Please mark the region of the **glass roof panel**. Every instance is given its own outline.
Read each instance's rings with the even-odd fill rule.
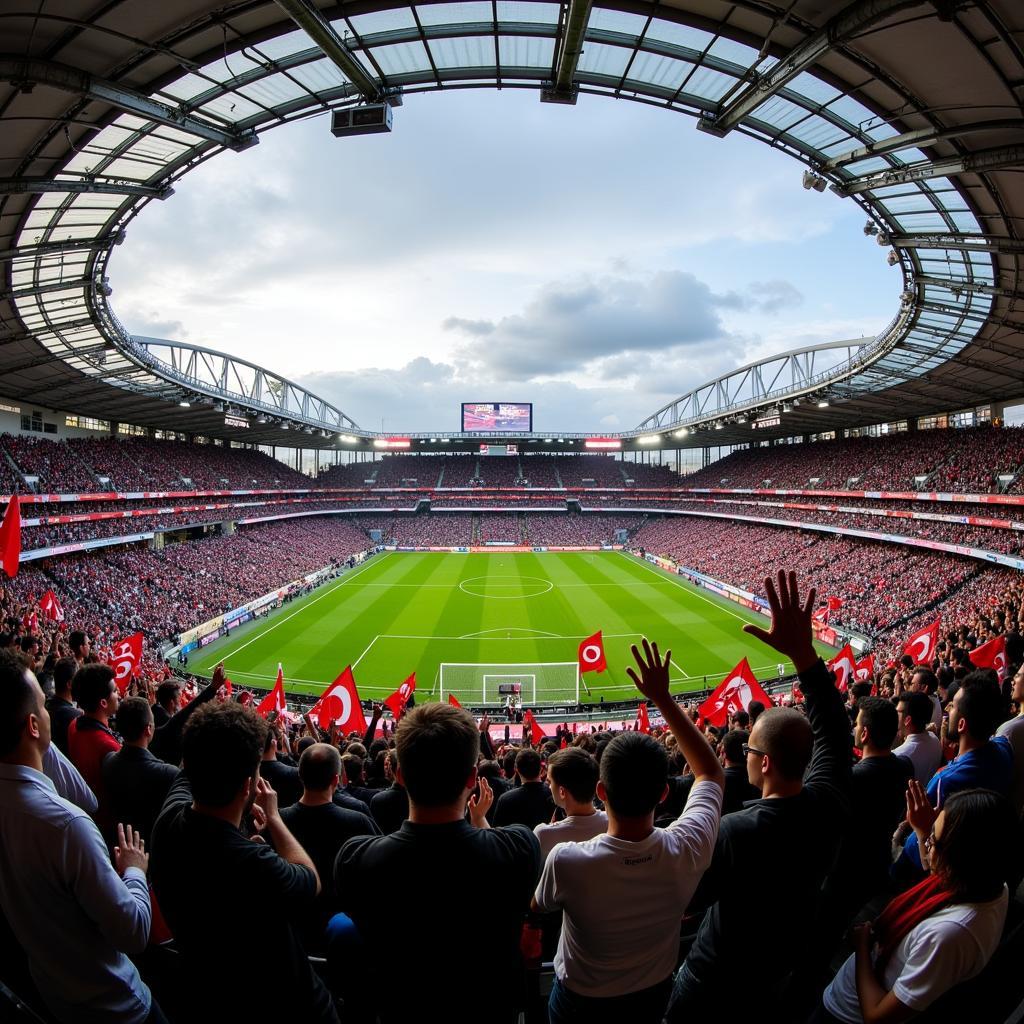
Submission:
[[[793,91],[819,105],[827,105],[840,95],[840,91],[808,72],[802,72],[786,84],[786,89]]]
[[[400,7],[366,14],[352,15],[349,19],[353,28],[361,36],[384,31],[415,28],[415,20],[410,7]],[[343,19],[333,22],[336,29],[343,37],[348,30]]]
[[[665,42],[687,47],[700,52],[705,51],[714,39],[713,35],[700,29],[660,19],[654,19],[649,27],[646,38],[659,40]]]
[[[522,0],[497,0],[497,15],[499,21],[504,22],[557,24],[559,18],[560,4],[522,2]]]
[[[289,101],[308,96],[308,91],[300,85],[282,75],[274,75],[272,77],[247,84],[239,88],[239,92],[268,107],[273,107],[281,105]]]
[[[209,90],[211,86],[210,81],[195,74],[189,73],[165,86],[156,94],[158,98],[161,93],[176,100],[188,100]]]
[[[315,48],[315,44],[303,30],[298,29],[282,35],[266,40],[248,48],[261,54],[267,58],[276,61],[296,53]]]
[[[431,69],[426,50],[422,42],[418,41],[377,47],[370,51],[379,64],[386,75],[404,74],[424,71]]]
[[[641,51],[637,55],[630,69],[629,80],[647,83],[669,89],[677,90],[695,66],[690,63]]]
[[[937,212],[929,214],[904,214],[894,219],[901,229],[908,232],[922,232],[941,231],[947,228],[946,220],[941,214]]]
[[[799,121],[806,119],[809,115],[806,109],[780,96],[776,95],[760,105],[753,113],[753,118],[766,124],[772,128],[779,130],[784,130]]]
[[[596,7],[592,9],[587,28],[619,32],[633,36],[639,36],[642,32],[648,18],[641,15]]]
[[[883,157],[873,157],[849,163],[845,165],[844,169],[855,175],[863,175],[885,170],[891,166]]]
[[[585,46],[579,62],[580,71],[620,77],[625,72],[632,51],[623,47],[587,42]],[[551,40],[552,48],[555,41]],[[630,77],[636,77],[634,73]]]
[[[815,113],[802,122],[792,126],[787,130],[787,134],[820,151],[829,149],[841,143],[838,151],[842,151],[855,144],[855,140],[846,131]]]
[[[237,122],[261,114],[265,108],[256,104],[247,98],[236,92],[229,92],[209,100],[196,109],[203,112],[223,118],[228,121]]]
[[[331,60],[326,58],[290,69],[289,74],[305,87],[314,92],[319,92],[335,89],[348,83],[348,79]]]
[[[492,38],[479,36],[448,39],[432,39],[429,44],[432,55],[437,66],[445,68],[472,67],[483,67],[493,65],[494,59],[494,47]]]
[[[719,100],[731,89],[736,85],[736,78],[703,66],[697,68],[696,72],[686,85],[686,92],[693,95],[715,102]]]
[[[828,104],[829,111],[845,120],[854,127],[860,127],[874,123],[877,116],[861,103],[848,96],[841,96]]]
[[[499,56],[502,66],[551,68],[554,54],[554,38],[549,38],[514,36],[500,36],[499,41]],[[586,51],[590,50],[594,44],[587,44]],[[602,49],[618,49],[611,47],[605,47]]]
[[[470,0],[470,2],[460,2],[441,4],[418,5],[416,9],[422,25],[432,25],[471,22],[489,22],[493,20],[493,13],[491,4],[480,0]]]

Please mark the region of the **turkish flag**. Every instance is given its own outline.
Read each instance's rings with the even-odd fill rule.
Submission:
[[[523,717],[524,727],[528,726],[530,730],[531,743],[537,745],[541,743],[545,737],[544,731],[534,717],[530,710],[526,710]]]
[[[21,528],[20,501],[17,495],[11,495],[8,501],[7,506],[0,529],[0,557],[4,570],[9,577],[14,577],[18,571],[21,549]]]
[[[903,653],[912,657],[915,664],[929,664],[933,657],[938,643],[940,620],[936,618],[934,622],[915,633],[909,638],[904,647]]]
[[[116,683],[121,694],[125,693],[132,678],[138,676],[142,658],[143,635],[140,631],[119,642],[111,653],[109,664],[114,668]]]
[[[1008,665],[1008,658],[1006,650],[1006,641],[1005,634],[992,639],[975,649],[969,652],[971,662],[977,667],[995,670],[1000,681],[1004,678]]]
[[[648,734],[651,732],[651,728],[647,705],[641,702],[638,709],[638,713],[639,731]]]
[[[814,623],[822,627],[827,626],[830,614],[828,607],[822,607],[813,613],[812,618]]]
[[[856,680],[856,658],[851,646],[847,644],[833,659],[828,662],[828,667],[834,671],[836,679],[836,686],[840,692],[847,692],[848,686]]]
[[[286,710],[286,703],[283,682],[283,668],[279,662],[277,678],[271,692],[264,697],[255,709],[257,714],[265,718],[274,710],[280,715]]]
[[[461,708],[462,706],[456,698],[450,692],[447,698],[448,705],[458,708]]]
[[[856,663],[854,674],[855,681],[859,682],[866,681],[872,681],[875,673],[873,654],[868,654],[865,658]]]
[[[382,702],[390,709],[395,720],[399,720],[412,694],[416,688],[415,671],[402,684],[397,690]]]
[[[774,702],[763,690],[751,671],[748,661],[745,657],[729,674],[701,706],[698,713],[703,720],[717,727],[724,725],[729,716],[739,710],[746,710],[751,701],[756,700],[760,701],[767,707],[773,706]]]
[[[598,631],[581,642],[578,649],[578,656],[579,668],[581,673],[605,671],[607,666],[602,638],[602,631]]]
[[[833,596],[827,597],[827,607],[829,611],[834,611],[840,609],[843,605],[842,601],[839,597]]]
[[[367,724],[362,709],[351,666],[347,666],[334,682],[330,684],[310,711],[311,715],[317,715],[321,728],[327,729],[335,721],[343,734],[352,731],[366,732]]]
[[[63,609],[53,590],[49,590],[43,596],[40,601],[40,607],[45,618],[50,621],[63,622],[65,618]]]

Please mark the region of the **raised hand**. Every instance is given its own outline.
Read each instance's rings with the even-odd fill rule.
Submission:
[[[796,573],[791,570],[788,574],[780,569],[777,578],[777,584],[769,577],[765,578],[764,584],[772,616],[771,627],[769,631],[753,624],[744,625],[743,630],[789,658],[799,673],[808,669],[817,661],[818,656],[813,645],[812,613],[815,605],[816,589],[812,586],[805,601],[801,603]]]
[[[907,814],[907,821],[920,838],[930,836],[939,813],[931,805],[924,788],[916,779],[911,779],[908,783],[906,798]]]
[[[468,806],[470,819],[473,825],[478,828],[487,828],[486,814],[493,802],[494,794],[486,778],[480,776],[478,780],[479,792],[479,797],[475,794],[470,796]]]
[[[118,842],[114,850],[114,860],[115,868],[119,874],[123,876],[126,870],[131,867],[138,868],[144,872],[148,870],[149,856],[145,849],[145,845],[139,832],[132,829],[130,825],[118,824],[117,829]]]
[[[256,779],[256,796],[253,809],[260,808],[268,822],[272,819],[278,817],[278,795],[271,785],[261,777]]]
[[[671,650],[667,651],[663,660],[660,657],[657,643],[650,644],[645,637],[642,641],[643,649],[643,656],[636,645],[631,645],[631,652],[640,670],[639,677],[632,667],[627,668],[627,673],[642,694],[659,705],[671,699],[669,693],[669,668],[671,660]]]

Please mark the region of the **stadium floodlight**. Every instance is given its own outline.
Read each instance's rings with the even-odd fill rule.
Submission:
[[[792,403],[788,402],[784,402],[781,408],[783,412],[791,412],[793,408]]]
[[[890,266],[895,266],[900,262],[900,258],[895,250],[890,250],[887,257],[887,261]]]
[[[347,434],[340,434],[339,437],[339,441],[343,443],[350,444],[356,443],[358,439],[355,436]]]
[[[741,414],[736,417],[736,423],[741,424],[745,424],[747,421],[747,416],[742,414]]]
[[[288,422],[286,421],[282,421],[281,424],[281,429],[284,430],[289,430],[290,426]]]
[[[717,430],[722,430],[724,426],[723,422],[717,421],[714,425],[714,429]]]
[[[548,444],[552,443],[553,439],[551,438],[544,438],[544,443]]]
[[[878,232],[876,236],[876,241],[879,246],[886,247],[891,244],[891,236],[888,232],[883,230]]]
[[[817,406],[820,408],[827,408],[830,404],[829,400],[827,396],[823,396],[817,400]]]
[[[218,401],[213,403],[213,411],[218,412],[224,412],[225,408],[222,402]]]
[[[878,227],[872,220],[868,220],[864,226],[863,230],[864,236],[873,236],[878,234]]]
[[[689,434],[688,428],[683,427],[675,432],[675,436],[680,438],[685,437]]]
[[[448,444],[450,443],[450,439],[446,438],[439,439],[441,444]]]
[[[804,170],[802,177],[802,185],[805,190],[814,190],[818,192],[824,192],[828,184],[827,180],[823,177],[809,170]]]
[[[178,403],[179,406],[183,408],[191,408],[191,403],[186,399],[181,399]]]
[[[657,444],[660,440],[660,435],[646,435],[638,438],[638,443],[646,445],[649,444]]]
[[[269,423],[268,418],[265,414],[261,413],[256,416],[256,422],[259,424],[265,424]]]

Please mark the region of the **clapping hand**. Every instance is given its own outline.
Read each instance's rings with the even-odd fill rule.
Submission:
[[[148,868],[149,855],[145,850],[145,845],[139,832],[135,830],[129,825],[118,824],[117,829],[118,843],[114,850],[114,862],[117,873],[123,876],[127,868],[134,867],[146,872]]]
[[[814,664],[818,657],[813,645],[812,613],[815,605],[816,589],[812,586],[805,601],[801,603],[796,573],[791,570],[788,574],[780,569],[777,578],[777,584],[769,577],[765,578],[764,585],[772,615],[771,628],[766,630],[756,624],[743,625],[743,631],[755,637],[790,659],[799,673],[805,671]]]
[[[939,813],[931,805],[924,787],[915,779],[911,779],[908,783],[906,796],[907,816],[907,821],[920,838],[930,836]]]
[[[487,828],[486,815],[493,802],[494,794],[486,778],[481,776],[478,780],[479,795],[471,795],[468,804],[470,818],[473,825],[478,828]]]

